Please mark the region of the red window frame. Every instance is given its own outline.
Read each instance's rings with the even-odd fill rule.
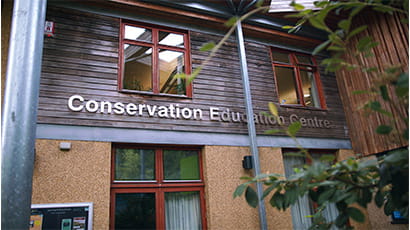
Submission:
[[[314,75],[317,91],[319,97],[320,109],[327,109],[324,96],[322,84],[320,80],[320,75],[318,65],[316,60],[313,56],[305,54],[271,47],[270,52],[271,57],[272,67],[275,77],[274,76],[275,81],[276,91],[278,94],[278,98],[280,106],[301,107],[311,109],[317,109],[316,107],[308,106],[306,104],[303,95],[302,81],[301,79],[300,70],[308,71],[313,73]],[[296,84],[297,89],[296,93],[299,100],[300,100],[300,104],[281,104],[278,86],[278,82],[276,78],[276,74],[275,69],[276,66],[283,67],[292,68],[294,71],[294,76]],[[277,52],[287,54],[289,59],[289,63],[285,63],[274,60],[273,52]],[[302,56],[310,58],[313,64],[309,64],[298,61],[297,56]]]
[[[165,192],[181,192],[194,191],[199,193],[202,229],[207,229],[206,218],[206,209],[202,159],[202,154],[200,149],[196,147],[155,146],[143,145],[119,144],[112,145],[111,168],[111,181],[110,214],[110,229],[115,229],[115,202],[116,194],[123,193],[155,193],[156,226],[157,229],[165,229]],[[151,149],[155,149],[155,181],[126,181],[124,182],[115,180],[115,150],[118,148]],[[192,180],[170,181],[164,180],[163,173],[163,150],[183,150],[198,151],[199,170],[199,180]]]
[[[159,49],[164,49],[172,51],[183,52],[184,54],[184,58],[185,74],[189,75],[191,73],[190,40],[188,31],[173,29],[165,27],[152,25],[144,23],[139,23],[121,19],[120,22],[120,40],[119,44],[118,85],[118,91],[126,93],[136,93],[158,95],[172,96],[177,97],[192,97],[192,82],[186,85],[186,93],[187,94],[183,95],[160,93],[160,89],[159,60]],[[124,58],[124,44],[136,45],[148,47],[152,47],[152,92],[123,89],[123,80]],[[125,36],[125,25],[149,29],[152,31],[152,35],[151,42],[126,39]],[[159,44],[159,31],[166,32],[183,35],[184,47],[180,47],[164,45]]]

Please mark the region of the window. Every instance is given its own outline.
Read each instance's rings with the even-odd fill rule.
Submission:
[[[183,31],[145,25],[141,25],[123,21],[121,27],[119,86],[120,91],[160,95],[179,95],[192,97],[192,88],[191,84],[188,85],[184,79],[173,77],[178,73],[183,73],[190,74],[189,41],[188,33]]]
[[[199,150],[193,149],[163,148],[140,146],[117,145],[113,148],[112,171],[111,202],[111,229],[206,229],[205,215],[204,186],[202,172],[201,155]]]
[[[324,97],[322,92],[318,69],[315,59],[308,55],[284,51],[272,48],[271,51],[272,63],[276,82],[277,90],[279,97],[279,101],[281,105],[289,105],[325,109]]]
[[[312,219],[306,216],[314,215],[314,209],[317,205],[311,201],[307,195],[299,198],[294,205],[291,206],[293,228],[300,230],[307,230],[312,224]],[[290,149],[284,149],[283,153],[285,172],[286,177],[289,177],[295,173],[293,169],[296,168],[301,168],[304,164],[313,162],[307,162],[307,160],[302,157],[294,156],[287,155],[286,153],[296,152]],[[334,221],[338,215],[338,211],[334,203],[329,203],[323,211],[324,218],[328,221]],[[315,160],[319,160],[322,155],[327,154],[333,154],[335,153],[323,152],[319,152],[309,151],[314,161]],[[337,229],[334,225],[331,229]]]

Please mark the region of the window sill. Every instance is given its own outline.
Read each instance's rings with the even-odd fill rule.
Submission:
[[[299,109],[307,110],[318,111],[328,111],[327,109],[321,108],[311,107],[299,105],[282,104],[280,104],[280,107],[288,108]]]
[[[133,90],[122,89],[118,91],[121,93],[130,94],[132,94],[146,96],[154,96],[165,97],[176,98],[187,99],[191,99],[193,98],[186,96],[188,95],[182,95],[170,94],[162,93],[156,94],[152,92],[141,91]]]

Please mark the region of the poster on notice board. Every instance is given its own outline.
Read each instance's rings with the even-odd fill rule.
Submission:
[[[59,203],[57,204],[33,204],[31,207],[30,230],[92,230],[93,207],[92,203]]]

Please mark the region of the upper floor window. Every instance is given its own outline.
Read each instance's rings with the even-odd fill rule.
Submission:
[[[279,97],[279,101],[281,105],[289,105],[320,108],[325,108],[325,104],[319,74],[318,67],[316,61],[312,56],[288,51],[280,50],[272,48],[271,50],[272,64],[275,76],[277,90]]]
[[[189,41],[188,33],[184,31],[146,25],[138,24],[122,21],[121,25],[120,46],[120,60],[119,83],[119,90],[126,92],[134,92],[161,95],[179,95],[192,97],[192,86],[187,84],[185,79],[173,77],[178,73],[190,74]]]

